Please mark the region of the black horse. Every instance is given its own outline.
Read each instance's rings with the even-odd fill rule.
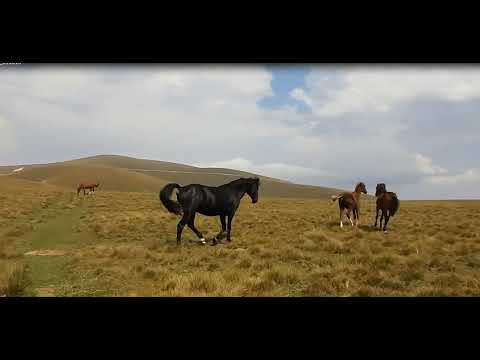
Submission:
[[[259,178],[241,178],[226,184],[217,187],[213,187],[197,184],[191,184],[183,187],[175,183],[167,184],[160,192],[159,196],[162,203],[169,212],[179,215],[183,215],[177,226],[177,246],[181,241],[181,236],[184,226],[188,225],[193,232],[197,235],[201,243],[205,245],[205,240],[201,232],[195,228],[194,223],[196,212],[208,216],[219,216],[223,230],[213,239],[213,245],[215,245],[224,237],[226,232],[227,240],[231,242],[231,228],[233,218],[243,196],[247,193],[255,204],[258,200],[258,191],[260,184]],[[171,200],[171,196],[174,190],[178,188],[177,197],[178,202]]]

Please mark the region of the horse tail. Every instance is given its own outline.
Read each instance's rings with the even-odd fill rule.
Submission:
[[[332,201],[334,202],[339,199],[343,197],[343,195],[332,195],[331,198]]]
[[[179,189],[181,188],[179,184],[174,183],[170,183],[165,186],[160,192],[159,196],[160,200],[165,207],[168,211],[175,214],[180,215],[182,214],[182,208],[180,204],[179,203],[172,200],[170,198],[175,188]]]
[[[399,199],[398,199],[396,194],[394,193],[392,193],[392,205],[390,211],[390,216],[392,216],[393,217],[398,210],[399,206]]]

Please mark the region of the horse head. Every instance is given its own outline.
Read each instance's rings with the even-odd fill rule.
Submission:
[[[378,196],[386,192],[387,192],[386,187],[387,186],[383,183],[378,183],[376,187],[376,191],[375,196]]]
[[[365,184],[362,182],[361,182],[356,185],[355,192],[361,192],[365,194],[367,194],[367,190]]]
[[[248,179],[249,186],[247,190],[247,194],[249,195],[252,200],[252,203],[257,203],[258,199],[258,191],[260,184],[260,179],[258,178],[250,178],[252,179]]]

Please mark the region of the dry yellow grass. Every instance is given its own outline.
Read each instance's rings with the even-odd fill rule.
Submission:
[[[0,261],[0,296],[13,296],[20,295],[23,291],[26,285],[25,281],[24,266],[23,264],[15,263],[8,263]]]
[[[94,196],[78,197],[53,189],[17,189],[15,193],[0,191],[2,221],[0,249],[0,264],[23,270],[9,271],[11,283],[29,284],[8,290],[8,295],[35,295],[35,289],[53,288],[56,296],[443,296],[480,296],[480,201],[402,201],[398,215],[391,219],[388,234],[373,230],[374,214],[374,201],[362,201],[360,229],[338,226],[338,205],[326,200],[280,199],[261,197],[255,206],[245,197],[234,220],[231,244],[213,246],[199,246],[194,235],[187,227],[184,231],[182,246],[176,247],[175,234],[178,217],[166,212],[159,202],[157,193],[108,192],[100,191]],[[197,215],[196,225],[209,239],[219,231],[219,219]],[[64,256],[24,256],[32,250],[60,250]],[[10,211],[15,211],[16,217],[8,218]],[[2,280],[3,288],[9,280]]]

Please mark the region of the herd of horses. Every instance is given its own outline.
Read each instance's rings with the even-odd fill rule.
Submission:
[[[194,221],[197,212],[207,216],[220,216],[222,230],[212,239],[212,245],[218,244],[226,236],[227,241],[231,241],[231,231],[233,218],[242,198],[246,194],[250,197],[253,203],[257,203],[260,184],[259,178],[242,178],[217,187],[194,184],[188,185],[183,187],[175,183],[167,184],[160,192],[159,196],[162,203],[169,212],[182,216],[177,226],[177,245],[181,243],[182,232],[186,224],[197,236],[202,244],[206,243],[204,236],[199,230],[195,228]],[[343,216],[345,212],[353,227],[354,225],[351,217],[351,213],[358,227],[361,193],[367,194],[366,184],[359,182],[353,192],[344,192],[332,197],[333,201],[339,201],[340,217],[340,227],[343,227]],[[381,212],[380,229],[382,229],[382,222],[384,219],[383,232],[387,232],[387,225],[390,217],[395,215],[399,207],[399,201],[397,195],[392,192],[387,192],[385,183],[377,184],[376,193],[376,214],[375,229],[380,211]],[[176,189],[177,201],[170,199]]]
[[[388,192],[384,183],[381,183],[376,185],[376,217],[374,227],[377,228],[377,224],[380,211],[381,212],[380,225],[379,229],[382,229],[382,221],[384,221],[383,230],[385,233],[387,230],[387,225],[391,216],[393,217],[398,210],[399,206],[399,200],[396,194],[392,192]],[[350,214],[352,214],[355,221],[355,225],[358,227],[360,203],[360,197],[361,193],[367,194],[366,186],[363,182],[359,182],[356,186],[353,192],[344,192],[338,195],[332,197],[332,201],[338,200],[340,212],[340,227],[343,227],[343,221],[342,221],[344,213],[345,213],[352,226],[355,226],[351,218]]]
[[[208,216],[219,216],[222,229],[212,240],[212,245],[216,245],[224,239],[231,242],[231,232],[233,219],[243,197],[246,193],[250,197],[253,203],[257,203],[260,184],[260,178],[241,178],[217,187],[194,184],[184,186],[174,183],[167,184],[159,193],[160,201],[169,212],[182,217],[177,225],[177,245],[181,244],[181,237],[184,227],[188,226],[197,236],[201,244],[207,244],[204,236],[194,225],[196,213]],[[367,194],[365,183],[359,182],[353,192],[344,192],[331,197],[333,202],[338,201],[340,213],[340,227],[343,228],[343,216],[346,215],[352,226],[358,227],[359,219],[361,194]],[[379,183],[376,188],[376,217],[374,227],[377,228],[378,217],[381,211],[379,230],[382,230],[383,221],[383,231],[386,232],[390,217],[395,215],[399,207],[399,200],[396,194],[392,192],[388,192],[384,183]],[[77,189],[77,196],[82,189],[85,196],[87,191],[94,193],[99,183],[92,184],[80,184]],[[171,199],[172,195],[176,189],[177,202]]]

